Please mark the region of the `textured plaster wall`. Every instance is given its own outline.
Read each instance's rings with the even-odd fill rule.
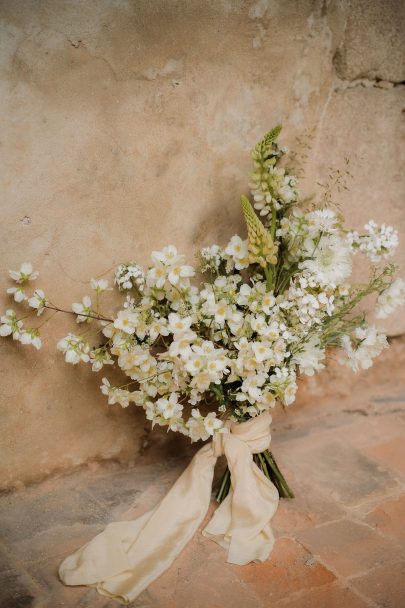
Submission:
[[[0,280],[2,291],[8,286],[6,271],[29,259],[41,272],[40,284],[57,304],[67,306],[88,292],[87,281],[120,262],[134,257],[145,263],[150,251],[170,242],[190,256],[195,248],[211,242],[222,242],[243,228],[237,198],[246,191],[250,148],[266,130],[281,120],[285,126],[283,142],[298,151],[304,150],[296,139],[312,133],[312,147],[307,153],[307,178],[302,192],[313,193],[316,180],[325,180],[330,167],[343,168],[345,156],[351,158],[352,181],[340,200],[349,220],[358,228],[370,217],[397,224],[405,242],[402,122],[404,95],[404,3],[397,1],[254,0],[250,1],[4,0],[0,2],[1,116],[1,167]],[[143,415],[107,406],[98,391],[100,376],[91,376],[86,368],[66,366],[53,345],[72,326],[66,317],[56,320],[45,348],[37,354],[25,347],[0,340],[2,445],[0,486],[12,486],[88,462],[114,458],[124,461],[136,459],[145,440]],[[405,318],[398,315],[388,328],[392,336],[405,331]],[[397,255],[405,268],[405,246]],[[10,302],[1,294],[2,311]]]

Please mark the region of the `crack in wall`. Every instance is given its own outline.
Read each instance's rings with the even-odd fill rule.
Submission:
[[[334,87],[334,92],[337,92],[350,89],[357,88],[364,88],[368,89],[373,88],[387,90],[394,88],[405,86],[405,80],[401,81],[395,81],[385,80],[378,78],[371,79],[369,78],[357,78],[348,80],[346,79],[342,79],[337,76],[338,82]]]

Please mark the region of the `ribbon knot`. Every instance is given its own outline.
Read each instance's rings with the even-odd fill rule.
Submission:
[[[100,593],[125,604],[130,603],[154,580],[167,569],[195,533],[207,512],[211,497],[214,469],[217,458],[225,454],[231,474],[231,487],[227,496],[217,509],[202,533],[228,550],[227,562],[241,565],[254,561],[263,561],[268,558],[274,542],[270,521],[278,506],[278,493],[275,487],[253,462],[252,454],[261,452],[269,448],[271,416],[266,412],[241,424],[226,421],[227,432],[215,434],[212,442],[203,446],[194,456],[189,465],[159,504],[153,509],[135,520],[111,523],[95,538],[64,560],[59,569],[60,578],[66,585],[94,585]]]
[[[271,441],[270,428],[272,417],[267,411],[266,413],[242,423],[238,423],[227,420],[224,426],[224,432],[220,432],[215,434],[212,441],[212,447],[215,458],[226,454],[226,446],[232,434],[231,442],[234,438],[244,443],[249,447],[251,454],[260,453],[268,449]]]

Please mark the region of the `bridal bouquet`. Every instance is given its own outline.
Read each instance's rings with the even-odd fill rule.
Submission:
[[[71,364],[87,363],[94,372],[105,371],[110,366],[118,366],[127,378],[120,386],[113,386],[106,376],[101,379],[101,392],[108,397],[108,404],[135,405],[144,409],[146,417],[152,423],[186,435],[193,442],[229,432],[229,425],[249,421],[279,404],[288,408],[295,400],[298,379],[301,374],[312,376],[324,367],[328,350],[339,349],[339,361],[355,370],[368,368],[387,345],[386,336],[366,320],[368,315],[357,307],[370,294],[376,294],[375,318],[384,318],[405,301],[405,281],[393,278],[397,268],[389,261],[398,244],[397,232],[390,226],[369,221],[362,234],[345,228],[341,214],[332,205],[330,195],[317,203],[300,200],[296,179],[282,161],[287,149],[279,146],[277,140],[282,128],[278,126],[265,135],[252,151],[253,171],[250,176],[251,202],[245,195],[240,198],[248,235],[234,235],[225,246],[213,245],[201,249],[197,268],[189,265],[173,244],[153,252],[151,265],[144,269],[135,261],[123,263],[115,270],[114,285],[124,296],[121,308],[111,317],[99,311],[101,296],[109,287],[106,279],[90,280],[96,296],[85,295],[81,303],[73,303],[71,312],[58,308],[40,288],[28,295],[25,290],[38,275],[28,262],[9,274],[16,284],[7,290],[16,302],[27,305],[39,316],[51,310],[75,314],[77,323],[85,330],[70,333],[58,342],[57,348]],[[25,325],[29,312],[20,315],[10,308],[1,319],[0,334],[41,348],[40,328]],[[254,463],[276,487],[280,496],[293,496],[271,453],[266,450],[253,455]],[[370,277],[362,284],[349,284],[354,257],[360,254],[370,258]],[[221,502],[230,491],[232,480],[227,468],[216,497]]]

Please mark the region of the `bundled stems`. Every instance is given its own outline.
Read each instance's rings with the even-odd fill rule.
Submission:
[[[276,487],[281,498],[294,498],[294,494],[280,470],[271,452],[267,450],[261,453],[253,455],[253,460],[263,473]],[[231,483],[231,475],[228,467],[227,467],[222,477],[219,489],[216,496],[216,499],[219,503],[223,501],[227,495],[229,491]]]

